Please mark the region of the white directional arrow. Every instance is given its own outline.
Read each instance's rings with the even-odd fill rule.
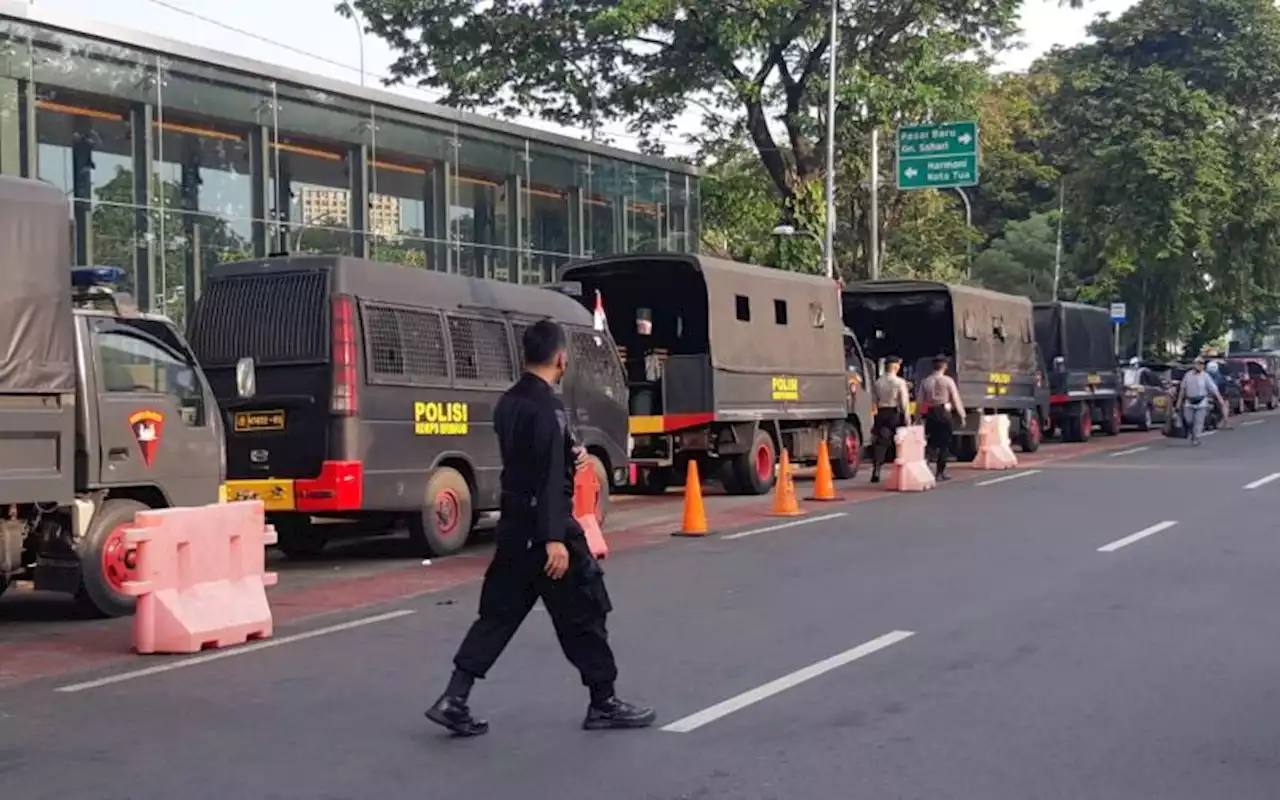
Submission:
[[[914,178],[918,173],[917,169],[909,167],[904,170],[904,175],[908,178]]]
[[[972,136],[966,133],[958,136],[958,142],[961,144],[966,145],[972,142]]]

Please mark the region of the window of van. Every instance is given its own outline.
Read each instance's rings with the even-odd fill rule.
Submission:
[[[515,379],[515,359],[510,344],[506,322],[501,320],[490,320],[449,314],[448,319],[449,333],[453,351],[453,364],[455,381],[507,387]]]
[[[401,384],[436,384],[447,383],[449,379],[449,367],[444,340],[444,328],[441,313],[432,310],[403,308],[365,302],[362,306],[367,369],[371,383]]]

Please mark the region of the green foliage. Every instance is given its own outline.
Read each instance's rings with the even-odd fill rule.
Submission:
[[[1057,240],[1056,215],[1037,213],[1025,220],[1011,220],[1007,222],[1001,235],[992,242],[990,247],[977,257],[973,266],[973,275],[976,282],[992,290],[1029,297],[1034,301],[1053,299],[1053,277]]]

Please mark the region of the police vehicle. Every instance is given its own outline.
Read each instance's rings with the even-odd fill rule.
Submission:
[[[0,593],[15,585],[71,593],[88,610],[107,617],[130,614],[135,602],[120,590],[136,566],[123,534],[139,510],[218,502],[223,474],[223,441],[215,398],[181,332],[166,317],[137,311],[128,296],[115,290],[126,274],[116,267],[67,268],[71,260],[66,197],[43,183],[0,176],[0,250],[6,254],[6,287],[0,294],[0,448]]]

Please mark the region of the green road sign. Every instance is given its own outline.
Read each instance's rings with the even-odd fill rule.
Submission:
[[[899,190],[959,188],[978,185],[978,157],[979,149],[978,126],[976,121],[968,121],[903,127],[899,129],[897,139],[897,182]]]

